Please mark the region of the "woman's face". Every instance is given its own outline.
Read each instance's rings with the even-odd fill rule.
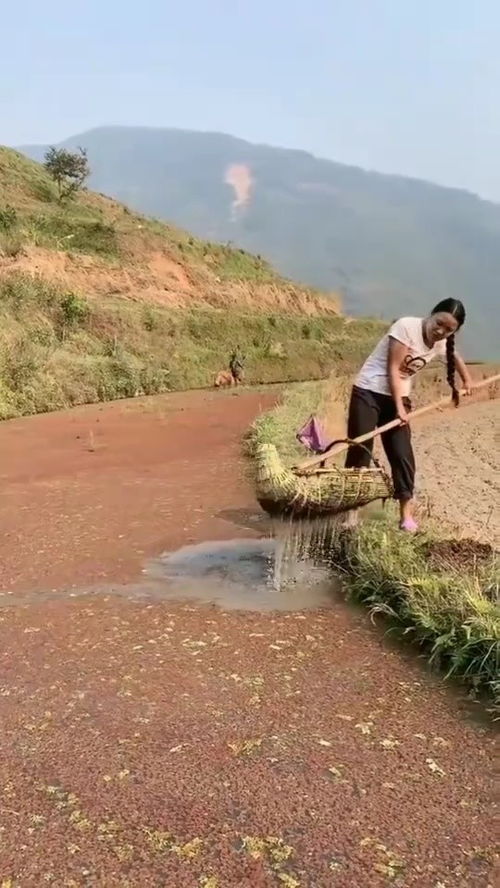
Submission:
[[[448,337],[457,331],[458,327],[457,319],[451,314],[446,312],[439,312],[430,316],[427,323],[427,336],[431,343],[434,344]]]

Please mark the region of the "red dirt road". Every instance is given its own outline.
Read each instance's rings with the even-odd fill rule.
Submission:
[[[407,655],[387,645],[363,615],[338,602],[331,610],[261,614],[105,595],[78,596],[78,588],[97,583],[123,583],[138,578],[146,558],[190,541],[254,536],[261,526],[244,475],[239,438],[253,416],[272,399],[272,395],[228,395],[192,394],[132,404],[118,404],[3,424],[0,428],[1,499],[0,596],[0,885],[132,888],[360,888],[393,885],[438,888],[493,885],[492,732],[467,718],[465,703]]]
[[[253,502],[247,490],[234,492],[245,467],[239,453],[241,435],[259,411],[272,405],[275,394],[249,394],[206,393],[176,394],[163,398],[121,402],[4,423],[0,429],[0,526],[8,531],[0,542],[0,590],[25,590],[87,584],[108,580],[126,580],[137,576],[147,556],[197,540],[249,535],[243,527],[238,530],[223,517],[226,509]]]

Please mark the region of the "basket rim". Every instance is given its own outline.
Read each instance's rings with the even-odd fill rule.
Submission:
[[[387,474],[382,467],[359,468],[355,467],[346,468],[332,465],[330,468],[312,468],[309,470],[304,470],[298,471],[292,468],[292,472],[298,479],[305,478],[311,478],[315,476],[335,475],[356,476],[360,476],[368,478],[373,477],[378,477],[387,480]]]

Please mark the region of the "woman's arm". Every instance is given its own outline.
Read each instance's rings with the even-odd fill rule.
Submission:
[[[389,342],[388,363],[387,367],[389,384],[396,407],[397,414],[402,422],[407,422],[408,416],[403,403],[402,386],[402,382],[400,374],[400,367],[409,353],[408,347],[396,339],[389,337]]]
[[[471,394],[473,382],[466,365],[464,361],[459,354],[455,353],[455,365],[456,369],[466,391],[466,394]]]

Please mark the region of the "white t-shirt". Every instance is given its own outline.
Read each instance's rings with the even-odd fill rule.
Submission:
[[[399,369],[400,377],[403,381],[402,390],[403,396],[409,396],[411,389],[413,376],[433,359],[437,357],[444,358],[446,353],[446,340],[440,340],[430,349],[423,340],[422,318],[406,317],[396,321],[375,348],[362,367],[355,381],[355,385],[360,388],[387,395],[392,395],[388,375],[388,358],[390,337],[397,340],[408,347],[409,353]]]

